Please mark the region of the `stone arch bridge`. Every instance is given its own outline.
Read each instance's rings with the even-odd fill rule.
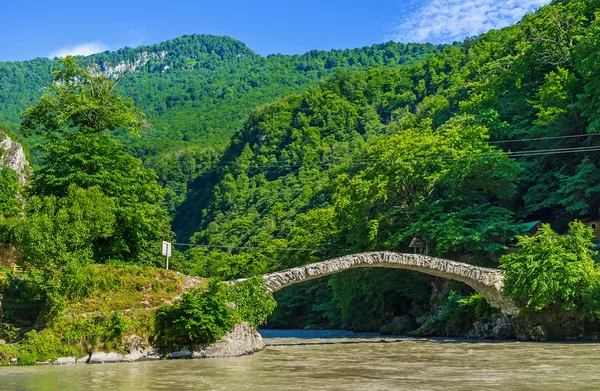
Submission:
[[[499,308],[505,315],[514,316],[518,313],[518,308],[513,301],[502,293],[504,282],[504,274],[500,269],[485,268],[450,260],[415,254],[388,252],[368,252],[343,256],[324,261],[264,275],[265,284],[270,292],[275,292],[287,286],[333,274],[349,269],[369,267],[396,268],[411,270],[462,282],[470,286],[484,297],[492,307]]]

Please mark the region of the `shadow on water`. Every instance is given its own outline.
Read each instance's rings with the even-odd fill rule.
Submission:
[[[525,341],[511,340],[473,339],[446,337],[418,337],[406,335],[384,335],[374,332],[354,332],[350,330],[323,329],[315,330],[293,329],[260,329],[259,332],[265,341],[265,346],[297,346],[312,345],[373,344],[406,342],[417,343],[454,344],[491,344],[514,343],[525,343]],[[533,343],[537,344],[559,344],[563,345],[584,344],[598,345],[599,341],[538,341]],[[297,340],[316,341],[314,342],[298,342]],[[297,341],[286,342],[286,339]],[[531,340],[526,343],[532,343]]]

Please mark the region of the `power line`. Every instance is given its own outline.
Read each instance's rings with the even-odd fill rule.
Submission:
[[[533,138],[529,138],[514,140],[504,140],[490,141],[486,143],[490,144],[501,144],[521,142],[539,141],[550,140],[564,139],[586,137],[600,136],[600,133],[595,133],[593,134],[571,135],[561,136],[541,137]],[[252,165],[254,167],[291,167],[302,166],[303,164],[280,165],[275,163],[274,164]],[[235,161],[216,161],[209,164],[216,165],[220,165],[241,164]],[[231,156],[241,156],[241,153],[227,152],[219,154],[222,156],[226,155]],[[343,159],[346,157],[328,157],[331,159]],[[374,160],[376,159],[358,159],[358,161],[365,161]],[[321,163],[324,165],[329,165],[333,163]],[[507,153],[512,153],[508,151]]]
[[[595,133],[593,134],[576,135],[558,136],[548,137],[530,138],[514,140],[507,140],[491,141],[487,143],[489,144],[500,144],[520,142],[537,141],[548,140],[561,139],[574,138],[583,137],[600,136],[600,133]]]
[[[327,250],[344,251],[354,251],[351,249],[346,249],[324,248],[318,248],[314,249],[310,248],[292,248],[288,247],[284,248],[278,247],[263,247],[241,246],[230,246],[208,245],[197,244],[183,243],[170,243],[173,245],[193,247],[213,248],[232,249],[246,249],[255,250],[274,251],[272,250],[281,251],[323,251]]]
[[[445,160],[480,159],[498,158],[504,155],[511,157],[522,157],[571,153],[588,152],[592,152],[600,150],[600,146],[589,146],[587,147],[561,148],[538,150],[512,151],[503,151],[499,150],[481,154],[457,156],[450,155],[433,157],[424,155],[415,155],[408,158],[413,160],[420,159],[429,159],[434,160],[438,159]],[[304,162],[293,164],[280,164],[276,163],[268,164],[247,164],[249,168],[297,168],[311,165],[311,163]],[[385,163],[385,160],[371,158],[371,159],[364,158],[362,159],[353,159],[346,163],[347,166],[357,166],[375,162]],[[233,161],[228,162],[220,162],[215,164],[225,166],[229,165],[234,166],[239,166],[243,164]],[[334,165],[334,161],[327,163],[312,163],[312,165],[322,167]]]

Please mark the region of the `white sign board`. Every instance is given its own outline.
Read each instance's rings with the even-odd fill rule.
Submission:
[[[163,241],[162,244],[162,255],[170,257],[171,255],[171,243],[169,242]]]

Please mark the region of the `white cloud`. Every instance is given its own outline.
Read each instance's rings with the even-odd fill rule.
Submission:
[[[401,42],[416,42],[449,43],[462,40],[468,36],[478,35],[492,29],[498,29],[514,23],[527,13],[549,3],[551,0],[426,0],[422,2],[411,1],[409,6],[404,7],[405,16],[401,17],[393,29],[393,33],[386,38]]]
[[[102,52],[110,48],[102,42],[89,42],[87,43],[82,43],[74,46],[68,47],[63,48],[52,52],[49,55],[50,58],[59,57],[64,57],[68,55],[78,55],[87,56],[96,53]]]

